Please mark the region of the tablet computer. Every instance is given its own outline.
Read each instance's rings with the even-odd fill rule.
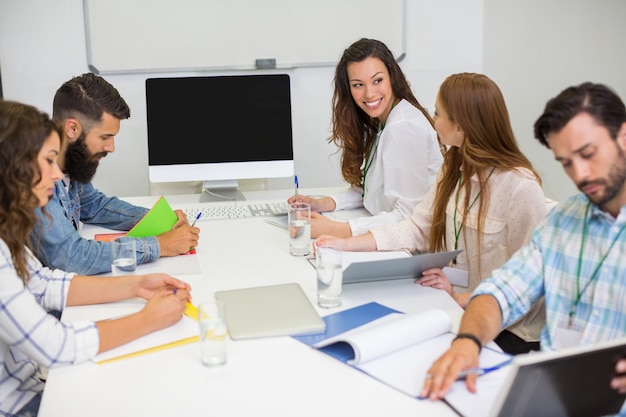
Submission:
[[[363,282],[378,281],[409,278],[414,279],[421,277],[424,270],[432,268],[442,268],[448,265],[462,250],[431,253],[424,253],[406,257],[360,262],[354,262],[347,266],[343,273],[343,283],[346,284]]]
[[[499,398],[494,405],[492,417],[588,417],[618,414],[626,399],[626,394],[622,394],[610,387],[610,381],[615,374],[615,365],[618,360],[626,357],[626,338],[621,338],[614,341],[596,344],[589,346],[569,348],[554,352],[543,352],[517,356],[513,360],[512,367]]]

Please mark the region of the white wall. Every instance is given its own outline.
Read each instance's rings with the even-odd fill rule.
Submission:
[[[515,134],[523,150],[529,157],[542,176],[546,193],[551,197],[561,200],[578,191],[554,159],[551,151],[539,144],[533,134],[533,124],[542,112],[547,101],[568,86],[588,81],[604,83],[615,89],[622,99],[626,101],[626,48],[624,44],[626,37],[626,0],[485,0],[484,51],[483,71],[498,83],[504,94],[511,117]]]
[[[82,0],[0,0],[0,68],[5,98],[23,101],[50,112],[55,91],[65,80],[88,71]],[[407,54],[401,65],[413,87],[417,97],[427,108],[432,109],[437,89],[442,80],[452,72],[481,70],[483,0],[443,0],[439,1],[407,0]],[[340,185],[342,181],[334,146],[329,145],[326,140],[330,132],[330,105],[334,67],[319,68],[302,68],[291,71],[295,161],[301,187],[318,187]],[[102,161],[94,182],[104,192],[121,196],[146,195],[150,193],[147,165],[147,132],[145,118],[144,80],[154,74],[112,75],[104,77],[117,87],[131,107],[131,118],[122,122],[121,132],[116,139],[116,152]],[[292,179],[270,179],[267,184],[271,188],[292,187]],[[186,73],[170,75],[195,75]]]
[[[560,200],[577,191],[547,150],[532,138],[532,126],[547,100],[567,86],[589,80],[608,84],[626,99],[626,77],[622,76],[626,61],[626,48],[622,45],[626,35],[626,25],[621,21],[626,14],[626,2],[622,0],[443,0],[437,1],[407,0],[407,57],[400,63],[422,104],[431,109],[438,86],[448,74],[463,71],[482,71],[499,83],[506,98],[515,132],[522,147],[542,175],[547,194]],[[87,71],[82,0],[0,0],[0,67],[4,97],[19,100],[51,112],[51,99],[59,85],[71,77]],[[342,183],[334,148],[325,142],[329,133],[331,85],[333,68],[304,68],[292,70],[294,132],[296,168],[302,187],[334,186]],[[107,76],[131,105],[132,118],[122,123],[122,129],[116,140],[117,152],[104,160],[94,182],[104,192],[122,196],[150,194],[151,188],[148,180],[144,93],[143,82],[152,74]],[[269,188],[291,187],[291,179],[269,180]]]
[[[622,21],[626,13],[626,1],[622,0],[407,0],[407,54],[401,65],[423,105],[432,110],[438,86],[448,74],[464,71],[484,72],[500,85],[508,105],[514,129],[522,147],[542,175],[547,194],[560,200],[577,191],[549,152],[532,137],[532,126],[548,99],[570,85],[589,80],[609,84],[626,100],[626,49],[623,44],[626,34],[626,26]],[[87,65],[82,0],[0,0],[0,67],[4,97],[35,105],[50,112],[52,98],[59,85],[71,77],[88,71]],[[320,68],[302,68],[291,71],[296,169],[302,187],[332,186],[342,184],[334,148],[325,141],[329,133],[333,67]],[[120,91],[131,107],[132,117],[124,122],[116,141],[117,151],[102,161],[95,183],[103,192],[124,196],[150,194],[151,188],[148,179],[144,92],[144,80],[154,74],[106,76]],[[270,188],[291,187],[291,179],[278,179],[267,182]]]

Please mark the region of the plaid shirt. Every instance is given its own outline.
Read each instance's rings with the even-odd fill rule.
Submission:
[[[95,322],[83,321],[71,323],[61,323],[46,311],[61,311],[65,305],[70,283],[74,274],[46,268],[28,251],[30,278],[27,287],[16,274],[10,252],[4,241],[0,240],[0,415],[7,416],[15,414],[37,393],[43,389],[43,384],[37,377],[39,366],[48,367],[84,362],[96,356],[99,344],[99,335]]]
[[[473,295],[490,294],[496,297],[502,310],[504,327],[523,315],[534,301],[545,295],[547,319],[541,335],[541,349],[551,350],[557,328],[567,326],[573,310],[572,328],[583,333],[579,345],[587,345],[626,336],[626,231],[626,206],[622,207],[616,219],[589,202],[586,196],[579,194],[558,205],[534,231],[530,243],[522,248],[504,265],[478,287]],[[581,249],[585,227],[584,245]],[[575,303],[580,294],[580,302]]]

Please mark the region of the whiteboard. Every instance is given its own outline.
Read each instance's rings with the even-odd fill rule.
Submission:
[[[102,74],[196,70],[256,69],[258,59],[280,68],[336,65],[346,47],[362,37],[377,39],[385,43],[399,61],[404,57],[406,41],[406,0],[178,0],[83,0],[88,64],[91,71]]]

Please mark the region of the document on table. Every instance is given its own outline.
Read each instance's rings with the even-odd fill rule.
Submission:
[[[324,212],[323,215],[335,221],[340,222],[345,222],[349,220],[361,217],[371,217],[372,215],[367,209],[363,208],[356,208],[358,209],[342,210],[335,211],[329,212]]]
[[[181,255],[169,257],[161,257],[152,262],[137,265],[135,274],[144,274],[156,272],[163,272],[177,277],[180,275],[184,275],[201,274],[201,267],[198,257],[199,255],[195,253],[190,253]]]
[[[364,207],[359,209],[347,210],[342,210],[331,212],[327,212],[321,213],[325,216],[335,221],[341,222],[345,222],[351,219],[361,217],[372,216]],[[288,219],[286,215],[284,216],[275,216],[269,217],[264,219],[267,223],[284,229],[288,229]]]
[[[333,357],[410,396],[418,398],[428,370],[433,362],[448,349],[455,334],[451,332],[452,324],[451,319],[447,313],[441,310],[430,310],[417,313],[403,314],[375,303],[371,303],[324,317],[330,330],[341,328],[341,326],[332,326],[327,323],[341,321],[344,316],[348,327],[353,323],[359,323],[358,316],[370,314],[367,322],[337,334],[314,337],[300,337],[296,338]],[[480,356],[480,367],[485,368],[492,367],[501,368],[478,377],[478,394],[468,392],[464,381],[456,381],[446,398],[446,402],[458,412],[467,417],[481,417],[487,415],[495,403],[508,370],[506,366],[511,360],[511,356],[485,346]],[[380,316],[374,320],[371,316]]]
[[[129,358],[188,343],[194,342],[199,339],[199,333],[196,310],[194,306],[188,303],[187,310],[180,321],[168,327],[148,334],[118,347],[99,354],[93,359],[95,363],[102,364],[117,360]],[[143,303],[127,303],[127,307],[126,311],[117,309],[117,313],[123,312],[122,314],[111,317],[112,318],[134,313],[143,307]]]
[[[403,258],[411,257],[412,256],[410,252],[406,250],[393,250],[391,251],[346,251],[342,252],[342,269],[345,271],[350,265],[354,263],[374,261]],[[315,258],[309,258],[309,261],[314,268],[315,266]]]
[[[141,275],[151,273],[165,273],[177,277],[185,275],[201,274],[201,268],[197,253],[190,253],[177,256],[167,257],[161,257],[152,262],[137,265],[134,274]],[[112,272],[101,274],[98,276],[111,276]]]

